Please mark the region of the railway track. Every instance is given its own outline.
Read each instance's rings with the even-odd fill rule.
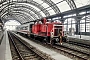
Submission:
[[[11,52],[12,56],[12,60],[20,60],[21,59],[19,54],[18,53],[18,52],[13,43],[11,40],[9,40]],[[10,36],[9,35],[9,37],[10,37]]]
[[[77,50],[74,48],[70,48],[70,45],[69,47],[62,45],[57,44],[52,47],[58,50],[56,51],[60,50],[58,51],[62,53],[60,54],[64,54],[65,52],[65,55],[70,57],[75,60],[90,60],[90,54],[82,52],[82,51]]]
[[[52,49],[57,52],[68,57],[69,57],[74,60],[90,60],[90,52],[88,53],[84,53],[84,52],[80,50],[76,50],[77,46],[76,48],[71,48],[69,45],[69,47],[66,45],[67,46],[63,45],[55,44],[54,46],[50,46],[50,44],[40,44],[48,48]]]
[[[47,48],[53,49],[54,50],[59,53],[71,58],[74,60],[90,60],[90,49],[85,47],[80,46],[72,44],[62,42],[65,44],[62,45],[56,44],[53,46],[52,46],[49,44],[41,44],[43,43],[37,40],[31,39],[33,38],[28,38],[28,39],[33,41],[37,43],[46,47]],[[26,36],[25,38],[27,38]],[[24,36],[23,35],[23,37],[24,37]]]
[[[22,40],[21,42],[21,39],[20,39],[8,32],[8,33],[10,44],[11,51],[13,60],[55,60],[49,57],[47,57],[49,56],[37,50],[32,46],[31,46],[24,41]]]
[[[71,58],[75,60],[90,60],[90,49],[88,49],[85,47],[80,46],[71,44],[65,43],[62,45],[56,44],[53,46],[52,46],[49,44],[43,44],[37,40],[30,39],[37,43],[42,45],[46,47],[54,50],[62,54]]]
[[[77,42],[71,41],[67,42],[70,44],[77,45],[83,47],[90,48],[90,45],[85,44]]]

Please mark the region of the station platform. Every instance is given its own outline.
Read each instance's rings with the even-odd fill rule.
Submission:
[[[3,32],[4,36],[3,35],[2,41],[0,45],[0,60],[12,60],[11,53],[10,49],[9,42],[7,34],[7,31]]]
[[[71,35],[73,36],[68,36],[68,37],[80,39],[86,40],[90,40],[90,36],[82,35]]]
[[[68,41],[71,41],[76,42],[90,46],[90,36],[80,35],[71,35],[73,36],[68,36]]]
[[[16,35],[27,42],[28,43],[33,46],[37,49],[43,52],[44,53],[49,55],[50,57],[55,59],[56,60],[72,60],[72,59],[60,54],[61,53],[58,53],[53,50],[51,50],[47,48],[36,43],[32,41],[21,36],[17,34],[14,35]]]

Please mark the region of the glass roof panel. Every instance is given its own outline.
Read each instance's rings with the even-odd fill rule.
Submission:
[[[58,4],[57,5],[61,12],[62,12],[66,11],[71,10],[69,6],[66,1],[64,1]]]
[[[33,7],[34,8],[38,11],[42,11],[40,9],[30,4],[26,3],[19,3],[17,4],[22,4]]]
[[[51,15],[55,14],[54,10],[47,4],[42,1],[43,0],[32,0],[42,5],[50,14]]]
[[[3,2],[5,0],[0,0],[0,2]]]
[[[55,4],[61,1],[64,1],[62,0],[52,0]]]
[[[49,10],[50,15],[54,15],[55,14],[54,10]]]
[[[43,17],[46,17],[46,15],[42,12],[39,13],[42,14]]]
[[[89,5],[90,4],[90,0],[74,0],[75,4],[76,4],[77,8],[87,5]]]
[[[41,5],[45,8],[49,7],[49,5],[45,3],[44,3]]]
[[[54,10],[50,7],[45,10],[49,11],[50,15],[54,15],[55,14]]]
[[[1,0],[0,0],[1,3],[3,1]]]
[[[40,4],[42,4],[44,2],[41,0],[32,0]]]
[[[20,4],[24,4],[32,7],[38,11],[42,16],[46,16],[45,15],[41,10],[34,6],[26,3],[17,3]]]
[[[11,1],[15,1],[17,0],[13,0]]]

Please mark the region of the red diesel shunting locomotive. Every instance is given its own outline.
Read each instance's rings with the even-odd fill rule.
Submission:
[[[63,27],[62,23],[58,22],[47,22],[46,18],[45,17],[42,21],[42,23],[38,23],[41,21],[37,21],[32,27],[32,33],[37,36],[35,37],[39,37],[38,36],[47,42],[49,42],[50,43],[50,39],[51,37],[53,41],[51,41],[51,43],[60,42],[59,41],[59,40],[58,36],[60,31],[62,32],[62,37],[63,35]],[[52,36],[53,36],[54,37],[52,37]]]
[[[63,34],[63,26],[62,23],[59,22],[48,22],[46,18],[44,18],[42,20],[39,20],[35,22],[31,22],[27,24],[21,25],[17,27],[17,30],[18,32],[23,34],[25,33],[25,35],[27,35],[33,38],[37,39],[38,38],[40,40],[48,43],[54,44],[54,43],[60,43],[59,36],[58,36],[60,31],[62,32],[61,35],[62,35],[62,38],[64,34]],[[28,31],[27,32],[22,32],[22,30]],[[61,39],[65,41],[65,39]],[[27,33],[27,32],[29,32]],[[20,31],[21,31],[21,32]],[[29,35],[28,34],[29,34]]]

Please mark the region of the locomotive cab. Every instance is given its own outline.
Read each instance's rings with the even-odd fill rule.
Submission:
[[[60,42],[59,36],[58,36],[60,31],[62,31],[62,37],[63,35],[63,25],[61,24],[53,24],[53,29],[52,27],[50,38],[51,36],[50,43],[53,44]],[[52,35],[52,33],[53,33],[53,34]],[[53,37],[52,38],[52,36],[53,36]]]

